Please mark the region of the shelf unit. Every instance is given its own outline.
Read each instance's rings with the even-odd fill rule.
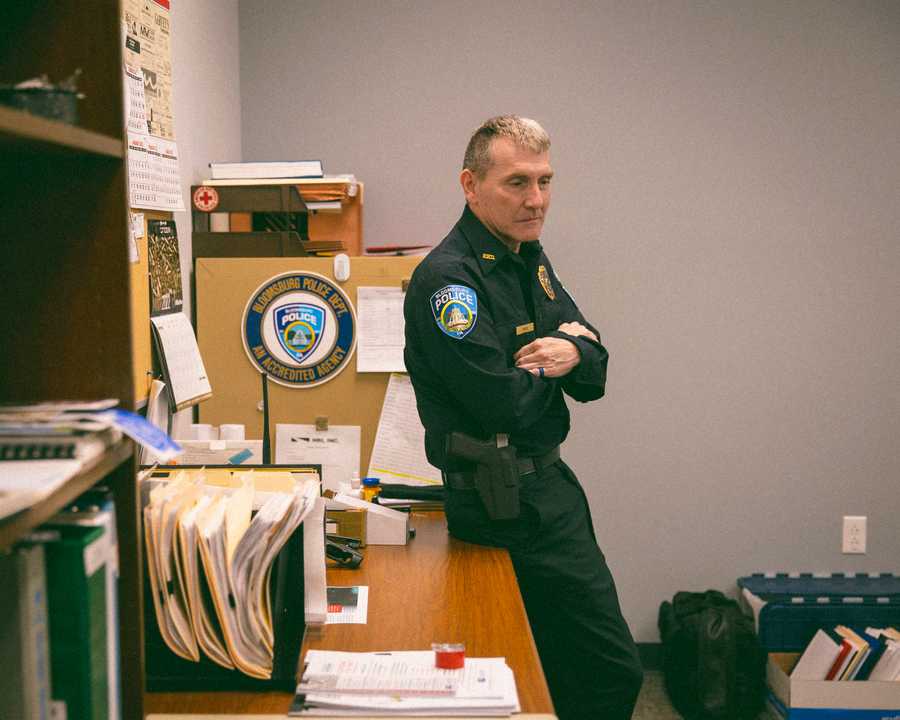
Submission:
[[[0,298],[4,321],[4,340],[0,345],[0,403],[118,398],[124,408],[133,409],[135,394],[132,367],[128,219],[123,112],[119,1],[105,0],[87,4],[42,0],[11,4],[4,9],[4,41],[0,47],[0,83],[11,83],[46,73],[55,82],[82,68],[79,89],[87,96],[79,102],[80,124],[73,126],[0,106],[0,174],[3,196],[0,212],[3,269]],[[120,559],[119,612],[123,718],[142,719],[144,685],[140,527],[135,454],[131,441],[116,444],[41,503],[0,523],[0,553],[98,481],[109,487],[115,497]]]

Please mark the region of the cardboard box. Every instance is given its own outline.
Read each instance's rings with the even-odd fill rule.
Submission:
[[[388,508],[380,505],[367,502],[359,498],[337,492],[330,500],[343,508],[362,510],[366,512],[365,529],[365,544],[370,545],[406,545],[409,535],[409,514]]]
[[[326,533],[351,538],[360,541],[361,546],[365,546],[366,540],[366,511],[362,509],[326,509]]]
[[[789,674],[799,658],[800,653],[772,653],[768,655],[767,680],[769,688],[776,701],[774,705],[781,715],[789,720],[900,720],[900,682],[846,681],[792,681]]]

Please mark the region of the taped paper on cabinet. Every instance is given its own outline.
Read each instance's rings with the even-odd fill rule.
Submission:
[[[425,455],[424,442],[425,432],[418,415],[412,384],[408,375],[394,373],[390,376],[379,421],[367,475],[379,477],[382,483],[397,483],[411,485],[440,485],[442,481],[440,471],[429,463]]]

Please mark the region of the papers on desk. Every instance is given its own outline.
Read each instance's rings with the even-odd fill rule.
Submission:
[[[407,375],[393,373],[390,377],[379,421],[367,475],[379,477],[382,483],[398,483],[412,485],[442,484],[440,471],[427,461],[424,448],[424,429],[419,418],[411,381]]]
[[[513,674],[502,658],[466,658],[464,669],[444,670],[435,667],[433,651],[405,651],[378,653],[359,653],[310,650],[306,654],[304,671],[289,712],[290,716],[380,715],[441,716],[507,716],[520,709]]]
[[[275,558],[314,505],[318,492],[318,481],[295,482],[290,473],[282,473],[289,491],[267,493],[254,516],[255,494],[252,472],[238,473],[239,487],[230,492],[203,485],[203,472],[192,474],[181,471],[169,482],[159,483],[149,491],[149,502],[144,509],[144,531],[153,604],[161,636],[172,652],[186,660],[199,662],[201,652],[221,667],[234,668],[254,678],[267,679],[272,675],[274,660],[274,632],[269,580]],[[275,482],[271,474],[266,482]]]

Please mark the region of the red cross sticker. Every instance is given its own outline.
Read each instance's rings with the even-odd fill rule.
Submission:
[[[193,192],[193,203],[196,209],[205,212],[211,212],[219,205],[219,196],[217,192],[214,188],[207,186],[200,186]]]

